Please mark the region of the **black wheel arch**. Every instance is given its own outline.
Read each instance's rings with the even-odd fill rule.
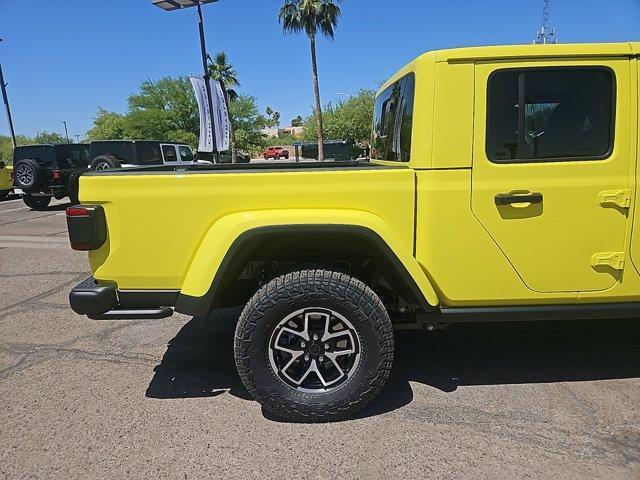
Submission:
[[[436,307],[429,304],[420,288],[399,258],[379,234],[367,227],[351,225],[316,224],[274,226],[258,227],[244,232],[234,241],[220,265],[206,294],[200,297],[196,297],[180,293],[176,303],[176,311],[190,315],[207,315],[212,309],[224,306],[224,299],[228,297],[238,276],[242,272],[256,250],[266,245],[271,246],[284,239],[295,245],[295,240],[313,235],[331,239],[334,245],[343,243],[347,239],[354,240],[369,252],[374,254],[389,276],[392,286],[419,308],[425,311],[434,311]],[[307,260],[305,264],[319,264],[324,268],[326,250],[317,252],[319,256]],[[367,283],[368,279],[350,272],[354,276]]]

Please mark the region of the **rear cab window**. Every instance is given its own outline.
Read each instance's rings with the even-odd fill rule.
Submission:
[[[486,155],[492,163],[516,163],[551,162],[577,160],[600,160],[608,157],[613,151],[615,103],[615,79],[612,71],[604,67],[554,67],[499,70],[490,75],[488,83]]]
[[[403,162],[409,162],[411,158],[411,151],[414,105],[415,89],[415,73],[410,73],[391,85],[380,94],[376,99],[374,111],[374,119],[371,158],[375,160],[381,160]]]
[[[162,150],[162,154],[164,159],[165,164],[166,163],[178,162],[178,159],[176,151],[176,147],[173,145],[163,145],[161,146]]]
[[[180,159],[181,163],[182,162],[192,163],[194,161],[194,157],[193,153],[190,148],[190,147],[182,145],[178,147]]]

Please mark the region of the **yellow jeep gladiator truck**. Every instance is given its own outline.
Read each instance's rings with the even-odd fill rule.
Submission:
[[[73,311],[94,318],[161,318],[175,311],[201,317],[220,307],[244,304],[235,335],[235,358],[240,377],[250,393],[272,413],[291,420],[325,421],[350,416],[380,393],[393,365],[393,328],[438,329],[453,322],[640,317],[640,210],[635,208],[638,175],[640,43],[482,47],[429,52],[407,65],[380,88],[375,105],[371,160],[346,163],[164,166],[88,173],[80,179],[80,205],[67,210],[71,247],[88,251],[93,276],[73,289],[69,297]]]

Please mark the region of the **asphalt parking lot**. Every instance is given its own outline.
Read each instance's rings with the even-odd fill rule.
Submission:
[[[495,478],[640,479],[640,321],[620,321],[456,326],[435,334],[399,332],[396,339],[396,360],[392,377],[379,399],[352,421],[315,425],[281,423],[266,417],[240,384],[232,359],[232,337],[238,310],[217,311],[208,318],[190,318],[177,314],[166,320],[126,321],[92,321],[74,314],[67,305],[67,292],[89,274],[85,255],[68,248],[63,202],[56,202],[44,212],[29,211],[16,197],[0,203],[0,477],[5,478],[392,478]]]

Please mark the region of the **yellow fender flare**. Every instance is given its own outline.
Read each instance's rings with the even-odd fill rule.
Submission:
[[[299,226],[304,227],[329,225],[360,228],[377,234],[410,276],[425,301],[432,307],[439,304],[437,295],[427,276],[413,256],[411,247],[404,242],[384,220],[377,216],[368,212],[351,210],[332,210],[310,209],[308,210],[267,210],[239,212],[222,217],[213,224],[202,240],[185,276],[176,308],[179,312],[190,314],[205,314],[201,304],[198,308],[193,307],[193,302],[204,298],[211,293],[216,275],[235,242],[249,232],[266,228],[289,227]]]

